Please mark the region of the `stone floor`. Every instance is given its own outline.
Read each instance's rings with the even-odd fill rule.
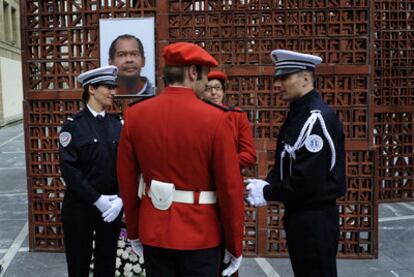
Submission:
[[[0,276],[11,277],[56,277],[67,276],[64,253],[41,253],[28,251],[27,204],[27,191],[24,152],[24,140],[22,123],[0,128],[0,263],[3,267],[3,271]],[[361,276],[368,277],[414,277],[414,202],[406,203],[381,204],[379,211],[380,222],[379,227],[379,258],[374,260],[338,260],[338,271],[340,277],[357,277]],[[240,276],[260,276],[289,277],[293,275],[288,259],[245,258],[240,269]]]

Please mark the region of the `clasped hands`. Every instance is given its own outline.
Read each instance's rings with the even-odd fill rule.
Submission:
[[[249,204],[255,207],[259,207],[264,206],[268,203],[267,202],[264,197],[263,192],[263,190],[264,186],[269,185],[269,183],[263,180],[259,179],[248,179],[244,180],[244,182],[247,186],[246,185],[246,189],[248,193],[247,200]]]
[[[113,221],[117,218],[119,214],[122,209],[123,205],[122,199],[116,195],[101,195],[98,199],[94,204],[101,212],[105,222],[109,222],[108,223]]]

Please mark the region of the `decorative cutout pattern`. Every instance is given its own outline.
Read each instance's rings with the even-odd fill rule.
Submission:
[[[413,1],[353,0],[272,1],[268,0],[172,0],[166,1],[144,0],[70,0],[50,1],[27,0],[21,2],[24,91],[25,97],[24,109],[25,117],[30,227],[30,248],[34,250],[62,251],[63,239],[60,223],[60,207],[64,191],[64,184],[60,177],[58,165],[58,132],[63,121],[82,107],[80,100],[81,89],[74,78],[80,73],[99,66],[99,19],[151,16],[156,17],[156,52],[158,89],[162,89],[161,50],[168,43],[178,41],[190,41],[205,47],[219,62],[220,66],[229,76],[226,93],[227,102],[245,109],[251,122],[257,148],[258,164],[247,172],[248,176],[264,178],[274,161],[275,139],[288,111],[288,106],[273,85],[272,75],[274,71],[269,55],[271,49],[284,48],[319,55],[326,64],[318,68],[316,85],[322,96],[337,112],[343,122],[347,140],[347,196],[340,202],[341,222],[341,237],[339,255],[349,257],[375,257],[377,253],[377,196],[386,201],[413,199],[413,108],[414,101],[413,70],[410,62],[413,58]],[[253,256],[283,256],[287,254],[285,236],[281,222],[283,206],[273,202],[268,208],[254,209],[246,206],[246,221],[244,246],[245,254]],[[129,100],[118,100],[111,111],[119,113]]]

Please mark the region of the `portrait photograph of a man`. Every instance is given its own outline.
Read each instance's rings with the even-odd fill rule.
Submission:
[[[145,18],[111,19],[102,19],[99,21],[100,33],[100,66],[113,65],[118,68],[118,86],[116,92],[117,95],[140,96],[152,96],[155,92],[155,65],[154,32],[154,17]]]

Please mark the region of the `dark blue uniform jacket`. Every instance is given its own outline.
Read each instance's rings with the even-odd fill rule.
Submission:
[[[65,121],[62,127],[61,133],[66,132],[66,137],[71,136],[70,143],[64,147],[61,142],[59,146],[60,156],[60,165],[61,173],[66,185],[66,190],[65,197],[74,197],[85,203],[93,204],[99,198],[101,194],[118,194],[118,188],[116,172],[116,162],[118,142],[122,126],[121,118],[107,113],[103,120],[97,120],[87,108]]]
[[[344,195],[346,190],[344,166],[345,160],[343,127],[337,116],[321,98],[317,92],[314,90],[297,100],[291,103],[288,117],[279,132],[275,157],[275,164],[266,179],[272,185],[264,187],[264,196],[267,201],[280,201],[284,203],[287,209],[312,205],[322,205],[328,202],[335,202],[335,199]],[[320,110],[326,126],[334,144],[336,151],[336,161],[332,170],[330,170],[331,164],[332,151],[322,130],[320,122],[316,121],[311,133],[320,136],[323,140],[323,146],[321,150],[317,152],[311,152],[304,146],[297,151],[295,159],[293,159],[287,154],[283,160],[283,174],[281,179],[280,158],[286,142],[288,145],[294,145],[304,124],[311,114],[311,110]]]

